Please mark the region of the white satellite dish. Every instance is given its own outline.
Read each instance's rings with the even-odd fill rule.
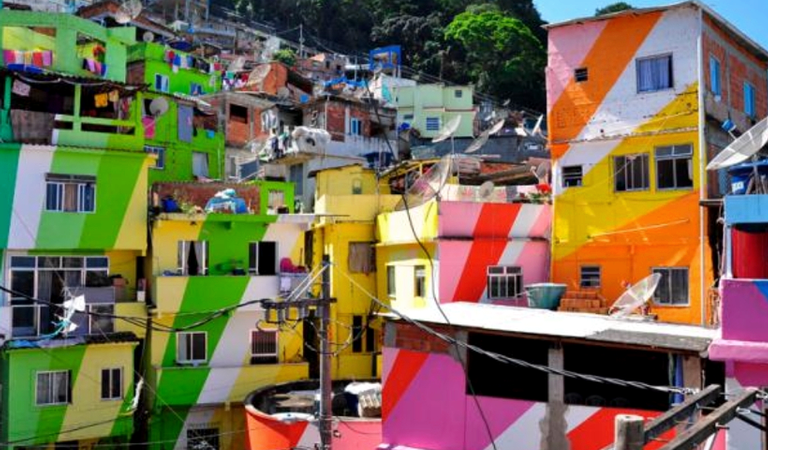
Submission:
[[[129,0],[123,2],[112,16],[117,23],[122,24],[127,24],[140,15],[143,9],[142,1],[136,0]]]
[[[494,193],[495,184],[491,181],[486,181],[480,185],[478,192],[478,196],[480,200],[489,200]]]
[[[550,168],[548,163],[542,163],[535,169],[534,173],[539,183],[548,183],[548,177],[550,172]]]
[[[723,150],[707,165],[706,170],[716,170],[738,164],[745,161],[760,150],[764,146],[768,143],[768,118],[766,117],[752,127]]]
[[[143,40],[146,42],[153,42],[155,38],[155,35],[150,31],[146,31],[143,35]]]
[[[404,209],[407,202],[409,208],[421,205],[438,196],[445,185],[452,171],[453,165],[453,159],[449,154],[431,167],[412,184],[405,192],[406,202],[400,201],[397,205],[395,209],[399,211]]]
[[[489,128],[481,133],[465,150],[464,153],[473,153],[480,149],[488,140],[491,136],[499,132],[503,127],[505,120],[500,120]]]
[[[656,290],[661,279],[661,273],[655,273],[645,278],[629,288],[620,296],[610,308],[609,313],[612,317],[623,317],[629,315],[642,306],[652,297]]]
[[[447,122],[441,131],[437,136],[432,139],[432,143],[437,143],[443,141],[452,137],[455,133],[460,125],[461,121],[461,115],[457,115],[457,116]]]
[[[169,104],[165,97],[157,97],[151,102],[149,107],[149,111],[152,116],[156,118],[160,117],[164,115],[168,112],[169,108]]]
[[[543,113],[538,119],[535,125],[530,134],[532,136],[534,136],[541,133],[541,126],[543,121],[544,115]]]
[[[227,68],[228,73],[229,72],[241,72],[244,67],[245,62],[245,58],[244,56],[240,56],[235,59],[235,60],[231,62]]]

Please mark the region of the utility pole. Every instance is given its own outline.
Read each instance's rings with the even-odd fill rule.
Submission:
[[[331,357],[329,338],[328,334],[330,323],[330,266],[329,255],[323,255],[322,260],[322,303],[320,304],[322,337],[320,335],[320,350],[319,354],[320,362],[320,392],[321,396],[319,424],[321,440],[321,450],[330,450],[332,446],[332,390]]]
[[[300,49],[298,57],[302,59],[303,58],[304,58],[303,52],[304,54],[304,44],[303,25],[301,22],[300,27],[300,37],[299,39]]]
[[[323,255],[321,273],[321,298],[298,298],[285,301],[277,301],[273,299],[261,299],[261,305],[264,310],[264,321],[268,323],[276,323],[280,326],[288,320],[292,309],[296,310],[296,321],[304,320],[308,315],[310,308],[316,308],[318,315],[321,319],[320,328],[319,362],[320,370],[320,408],[319,412],[320,450],[331,450],[333,433],[332,426],[333,419],[332,410],[332,393],[331,348],[329,336],[331,305],[337,301],[330,296],[330,288],[331,280],[330,273],[331,267],[329,255]],[[308,290],[311,286],[311,282],[303,283],[298,289]],[[276,321],[270,321],[272,311],[275,311]],[[313,280],[312,273],[307,279]]]

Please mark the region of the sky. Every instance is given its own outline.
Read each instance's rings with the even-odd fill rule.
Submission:
[[[768,49],[768,0],[705,0],[705,4],[731,23],[741,31],[766,49]],[[533,0],[543,19],[551,23],[559,22],[594,15],[595,10],[617,1],[618,0]],[[661,6],[679,2],[675,0],[628,0],[627,2],[636,7]]]

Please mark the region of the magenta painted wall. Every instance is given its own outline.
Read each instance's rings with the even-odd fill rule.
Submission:
[[[763,342],[768,342],[768,309],[767,280],[723,279],[721,283],[722,311],[722,338],[728,340],[733,340]]]

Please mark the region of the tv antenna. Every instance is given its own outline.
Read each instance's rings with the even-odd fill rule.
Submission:
[[[661,279],[661,273],[654,273],[643,279],[627,289],[614,303],[609,310],[609,315],[618,318],[627,317],[640,308],[645,305],[655,292]]]

